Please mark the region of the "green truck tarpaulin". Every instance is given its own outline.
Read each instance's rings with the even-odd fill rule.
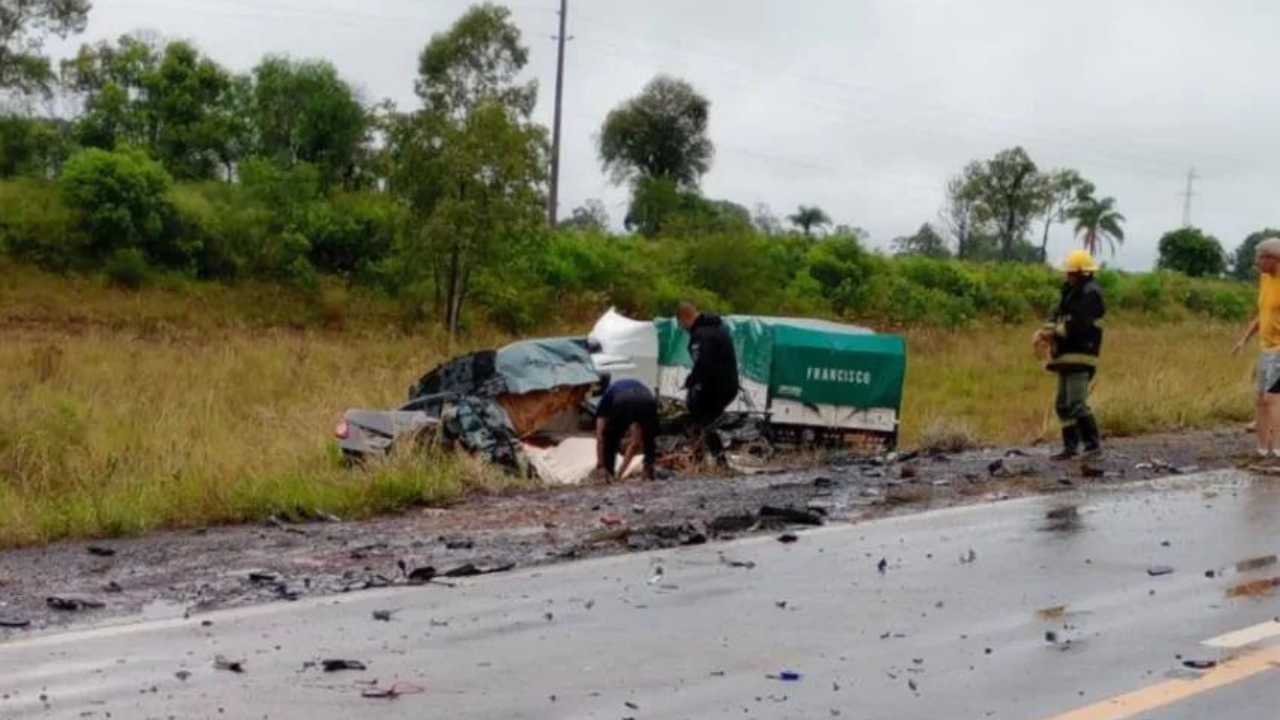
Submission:
[[[906,363],[906,343],[900,336],[876,334],[862,328],[818,320],[748,316],[729,316],[724,318],[738,353],[741,377],[744,385],[757,384],[767,389],[769,403],[788,401],[811,406],[830,406],[847,409],[892,411],[895,418],[900,410]],[[687,369],[693,364],[687,350],[688,336],[672,318],[655,319],[659,342],[659,364],[664,370]]]

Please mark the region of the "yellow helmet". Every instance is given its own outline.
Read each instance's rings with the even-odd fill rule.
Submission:
[[[1062,265],[1064,270],[1069,273],[1092,273],[1096,272],[1101,268],[1088,251],[1084,250],[1074,250],[1069,253],[1064,260]]]

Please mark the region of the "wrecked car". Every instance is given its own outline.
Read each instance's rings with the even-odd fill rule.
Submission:
[[[679,406],[684,400],[683,383],[693,362],[687,352],[687,335],[673,319],[632,320],[610,309],[584,338],[557,338],[520,341],[497,350],[470,353],[438,366],[412,385],[408,403],[392,411],[347,410],[334,432],[345,457],[355,460],[385,454],[401,442],[440,438],[493,462],[552,483],[575,484],[587,479],[597,463],[592,425],[596,398],[604,380],[635,379],[656,390],[661,399]],[[738,353],[743,390],[718,428],[727,445],[760,447],[772,444],[839,446],[861,452],[884,452],[896,444],[906,357],[904,340],[857,327],[816,320],[746,316],[726,316]],[[666,454],[674,454],[682,438],[678,422],[663,425],[670,435],[659,442]]]

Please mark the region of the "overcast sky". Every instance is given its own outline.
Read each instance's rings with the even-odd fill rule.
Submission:
[[[765,202],[782,217],[801,203],[820,205],[838,222],[864,227],[879,247],[937,217],[947,178],[968,162],[1022,144],[1042,168],[1077,167],[1126,213],[1128,240],[1112,262],[1130,270],[1151,268],[1159,235],[1181,223],[1187,170],[1197,168],[1192,221],[1217,236],[1230,251],[1252,230],[1280,223],[1280,91],[1280,3],[1269,0],[622,0],[570,0],[570,42],[566,74],[562,207],[565,213],[588,198],[602,198],[616,223],[625,213],[627,191],[610,186],[598,163],[594,141],[606,112],[661,72],[688,79],[712,101],[711,135],[718,152],[703,193],[752,207]],[[432,33],[443,30],[472,3],[462,0],[97,0],[85,35],[50,48],[62,54],[83,43],[146,28],[167,38],[188,39],[232,70],[246,70],[269,52],[329,59],[372,102],[389,97],[410,108],[417,55]],[[550,126],[554,85],[557,0],[520,0],[508,3],[533,52],[528,72],[542,83],[538,118]],[[1069,228],[1055,228],[1050,251],[1059,255],[1073,242]]]

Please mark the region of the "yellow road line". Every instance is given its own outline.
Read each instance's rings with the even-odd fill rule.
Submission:
[[[1046,719],[1044,720],[1123,720],[1141,713],[1157,709],[1221,687],[1236,683],[1271,669],[1280,669],[1280,647],[1274,647],[1226,661],[1196,678],[1186,680],[1176,679],[1163,682]]]
[[[1263,641],[1280,635],[1280,621],[1271,620],[1251,627],[1219,636],[1203,642],[1202,644],[1211,647],[1233,649]]]

